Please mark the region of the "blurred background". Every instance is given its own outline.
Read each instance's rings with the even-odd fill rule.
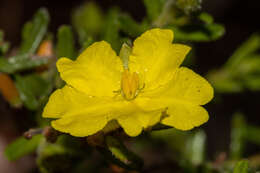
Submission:
[[[243,0],[204,0],[202,4],[202,10],[212,15],[217,23],[223,24],[226,30],[225,35],[216,41],[206,42],[199,42],[193,45],[196,55],[195,64],[193,70],[203,76],[207,75],[210,70],[220,68],[240,45],[244,42],[254,33],[258,33],[260,28],[259,16],[260,6],[260,0],[254,0],[247,1]],[[260,126],[260,113],[259,108],[260,104],[259,100],[260,96],[260,91],[253,91],[247,88],[243,92],[231,93],[221,93],[221,98],[217,92],[214,101],[206,106],[209,111],[210,117],[209,121],[201,127],[206,131],[207,139],[206,146],[209,159],[214,160],[219,153],[228,151],[230,147],[231,133],[231,125],[232,115],[238,111],[244,114],[247,122],[255,126]],[[59,26],[66,24],[71,24],[71,11],[87,0],[66,0],[62,1],[54,0],[0,0],[0,29],[5,32],[5,40],[11,43],[11,47],[14,48],[21,42],[21,33],[23,24],[30,19],[40,7],[46,7],[50,14],[50,18],[49,31],[56,33]],[[2,155],[5,146],[19,136],[30,127],[35,126],[34,122],[30,120],[28,113],[24,108],[16,109],[11,108],[0,94],[0,172],[6,173],[13,172],[19,172],[18,169],[27,170],[34,167],[33,157],[28,156],[12,163],[6,160]],[[142,21],[145,15],[145,7],[141,0],[97,0],[96,3],[101,7],[103,11],[107,11],[110,7],[115,6],[120,7],[121,11],[129,13],[136,21]],[[249,143],[245,150],[246,156],[252,155],[254,153],[259,153],[259,146]],[[221,104],[216,104],[216,102],[221,102]]]

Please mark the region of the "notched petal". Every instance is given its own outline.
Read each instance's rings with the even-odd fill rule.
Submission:
[[[176,103],[173,105],[169,106],[169,107],[167,111],[168,116],[163,119],[161,123],[170,126],[177,128],[175,129],[184,130],[189,130],[195,127],[197,127],[203,124],[208,121],[209,118],[208,113],[203,107],[195,105],[189,104],[184,104]]]
[[[123,69],[122,63],[120,59],[116,54],[108,43],[104,41],[100,41],[102,42],[97,42],[93,44],[89,47],[74,61],[67,58],[63,58],[59,59],[57,63],[57,67],[62,79],[68,84],[81,91],[89,95],[96,96],[112,96],[114,95],[113,91],[117,91],[120,87],[121,73]]]

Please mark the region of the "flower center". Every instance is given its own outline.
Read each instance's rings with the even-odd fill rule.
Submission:
[[[139,84],[139,77],[137,73],[136,72],[130,73],[128,69],[125,69],[122,75],[121,84],[121,88],[122,94],[125,98],[127,100],[131,100],[135,98],[138,94]]]

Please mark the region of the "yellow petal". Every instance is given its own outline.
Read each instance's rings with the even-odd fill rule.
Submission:
[[[137,115],[138,119],[140,123],[143,128],[147,128],[152,126],[160,122],[161,117],[162,113],[162,110],[156,110],[158,111],[148,112],[138,112]]]
[[[162,112],[166,110],[166,106],[165,104],[163,105],[161,101],[157,98],[156,99],[145,97],[139,96],[141,97],[138,97],[134,100],[131,102],[138,108],[135,114],[137,117],[137,119],[143,128],[146,128],[154,125],[160,122]]]
[[[56,90],[50,97],[48,102],[44,109],[42,116],[46,118],[60,118],[51,122],[52,126],[57,130],[62,132],[69,133],[74,136],[81,136],[81,137],[90,135],[95,133],[100,130],[106,125],[107,121],[113,118],[108,115],[110,108],[107,103],[111,102],[104,99],[100,99],[91,97],[82,92],[79,91],[67,85],[60,89]]]
[[[168,107],[167,113],[169,116],[163,119],[161,123],[167,125],[175,127],[176,129],[185,130],[189,130],[193,128],[194,127],[200,126],[202,124],[208,121],[208,114],[206,110],[203,107],[191,104],[185,103],[181,103],[177,102]]]
[[[98,112],[102,111],[104,112],[113,105],[114,101],[110,98],[101,98],[89,96],[82,92],[77,90],[72,87],[68,85],[65,85],[62,89],[58,89],[50,96],[49,100],[44,109],[43,114],[42,116],[46,118],[60,118],[60,117],[69,115],[70,116],[80,114],[83,112],[84,114],[100,111]]]
[[[124,129],[125,133],[132,137],[137,136],[141,133],[143,128],[142,127],[142,126],[138,120],[138,116],[135,114],[127,114],[123,115],[117,118],[117,120],[121,127]]]
[[[123,68],[122,63],[120,59],[112,49],[110,45],[104,41],[100,41],[102,42],[97,42],[93,44],[89,47],[78,57],[76,61],[73,61],[67,58],[63,58],[59,59],[57,63],[57,67],[62,79],[66,81],[66,83],[83,92],[89,95],[96,96],[114,96],[114,91],[118,91],[120,88],[121,73]]]
[[[133,47],[132,54],[129,58],[129,67],[131,71],[139,73],[141,79],[145,85],[145,89],[151,90],[156,88],[167,83],[172,77],[175,71],[179,66],[182,62],[189,51],[190,47],[184,45],[178,44],[172,44],[173,38],[173,33],[171,30],[163,29],[153,29],[146,32],[134,41],[134,45]]]
[[[214,92],[212,87],[207,81],[207,80],[202,77],[191,70],[187,68],[183,67],[180,67],[176,72],[173,78],[165,89],[163,93],[160,93],[162,98],[163,97],[172,98],[172,99],[181,101],[182,102],[189,102],[198,105],[203,105],[209,102],[213,97]]]
[[[77,116],[63,117],[60,119],[53,121],[52,120],[51,126],[52,124],[53,128],[59,131],[71,134],[71,135],[79,137],[83,137],[91,135],[96,133],[104,128],[108,121],[105,117],[104,115],[92,114],[77,114]]]

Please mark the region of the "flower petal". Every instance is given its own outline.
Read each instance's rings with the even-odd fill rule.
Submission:
[[[143,94],[142,97],[148,97],[152,98],[150,104],[152,108],[167,108],[167,114],[170,116],[162,119],[161,123],[183,130],[188,130],[192,128],[200,125],[204,123],[208,120],[208,114],[206,110],[199,105],[203,105],[210,101],[213,97],[213,89],[209,83],[203,78],[191,70],[187,68],[182,67],[177,69],[172,79],[165,87],[160,89],[157,91]]]
[[[61,89],[56,90],[51,96],[45,108],[42,116],[46,118],[60,118],[52,122],[52,126],[57,130],[62,132],[69,133],[75,136],[86,136],[94,134],[98,131],[103,129],[107,122],[129,111],[132,111],[132,108],[128,106],[129,102],[122,101],[121,99],[116,99],[108,97],[91,97],[82,92],[75,89],[68,85],[66,85]]]
[[[129,59],[129,67],[131,71],[139,73],[141,79],[145,84],[145,89],[151,90],[156,88],[167,83],[172,77],[175,71],[179,66],[182,62],[190,50],[190,47],[184,45],[178,44],[172,44],[173,38],[173,33],[171,30],[163,29],[153,29],[146,32],[134,41],[134,45],[133,47],[132,54]]]
[[[63,117],[57,120],[53,121],[52,120],[51,126],[52,124],[53,128],[62,132],[69,133],[74,136],[81,137],[83,137],[91,135],[96,133],[104,128],[108,121],[103,115],[89,114],[88,115],[84,114],[78,114],[77,116]]]
[[[178,100],[182,102],[187,102],[192,103],[198,105],[203,105],[209,102],[213,97],[214,92],[212,87],[207,81],[207,80],[202,77],[191,70],[187,68],[183,67],[180,67],[176,72],[173,78],[169,83],[167,87],[165,88],[163,93],[159,93],[162,97],[166,97],[170,99]]]
[[[175,127],[176,129],[185,130],[189,130],[193,128],[194,127],[200,126],[202,124],[208,121],[208,114],[206,110],[203,107],[191,104],[182,104],[177,102],[171,105],[170,105],[167,111],[168,117],[164,118],[161,122],[163,124]]]
[[[65,116],[70,116],[75,115],[83,113],[82,112],[86,114],[103,110],[103,113],[115,103],[112,99],[113,98],[101,98],[89,96],[82,92],[77,90],[72,87],[68,85],[65,85],[62,89],[58,89],[50,96],[49,100],[44,109],[42,117],[47,118],[59,118]]]
[[[162,113],[162,110],[156,110],[158,111],[148,112],[138,112],[137,115],[139,121],[143,128],[147,128],[152,126],[160,122],[161,117]]]
[[[141,133],[143,128],[142,129],[142,125],[141,125],[138,120],[138,116],[135,114],[127,114],[129,115],[125,114],[127,115],[123,115],[117,118],[117,120],[121,127],[124,129],[125,133],[132,137],[137,136]]]
[[[121,73],[123,69],[122,63],[120,59],[112,49],[110,45],[104,41],[100,41],[102,42],[97,42],[93,44],[89,47],[78,57],[76,61],[73,61],[67,58],[63,58],[59,59],[57,63],[57,67],[62,79],[66,81],[68,84],[81,91],[89,95],[96,96],[112,96],[115,94],[112,92],[119,90],[120,88]]]

